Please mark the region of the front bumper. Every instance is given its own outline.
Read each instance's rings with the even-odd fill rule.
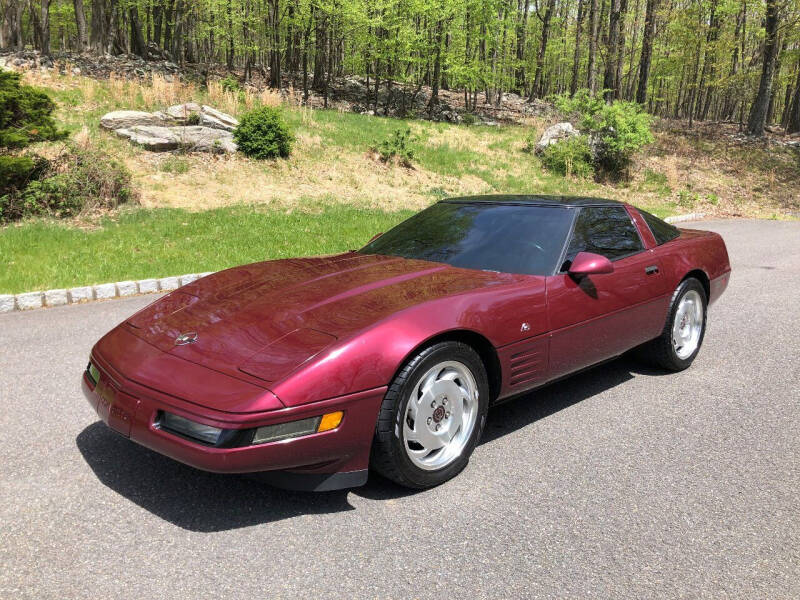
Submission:
[[[383,387],[300,406],[258,413],[227,413],[203,408],[140,385],[117,372],[94,353],[91,361],[100,369],[100,378],[96,386],[85,371],[82,377],[82,389],[86,399],[99,416],[111,429],[152,450],[198,469],[220,473],[254,473],[273,472],[265,480],[284,487],[323,490],[360,485],[366,482],[370,450],[379,407],[386,391]],[[339,410],[345,412],[342,421],[336,429],[291,439],[256,445],[228,448],[211,447],[184,438],[159,428],[157,422],[159,411],[166,411],[208,425],[225,429],[248,429],[311,417]]]

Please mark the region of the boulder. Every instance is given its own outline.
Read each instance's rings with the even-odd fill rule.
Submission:
[[[193,113],[200,113],[202,109],[200,105],[192,102],[170,106],[164,111],[171,117],[183,121],[187,120]]]
[[[239,124],[238,120],[232,116],[215,109],[212,107],[204,104],[201,108],[201,125],[223,129],[229,131],[233,131]]]
[[[179,148],[181,144],[177,135],[173,132],[173,128],[161,126],[135,126],[128,128],[115,129],[115,134],[128,139],[133,143],[141,146],[148,150],[161,151],[174,150]]]
[[[218,153],[234,153],[237,149],[232,133],[224,130],[201,126],[175,126],[171,127],[155,126],[134,126],[134,127],[115,130],[116,135],[129,139],[133,143],[153,151],[165,151],[181,149],[192,151]]]
[[[153,113],[138,111],[121,110],[108,113],[101,118],[100,123],[101,127],[113,130],[138,126],[162,126],[167,124],[167,116],[162,113]]]
[[[220,129],[203,126],[187,126],[183,127],[174,127],[170,128],[179,140],[180,146],[189,151],[196,151],[216,153],[232,153],[237,151],[237,145],[233,140],[233,136],[231,132]]]
[[[545,148],[563,139],[579,135],[579,130],[575,129],[570,122],[562,122],[551,126],[546,129],[537,143],[535,149],[535,153],[539,154],[543,152]]]

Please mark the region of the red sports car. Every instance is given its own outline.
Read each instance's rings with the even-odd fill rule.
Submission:
[[[687,368],[699,353],[705,331],[707,306],[724,293],[731,271],[725,243],[716,233],[678,229],[633,206],[597,198],[530,196],[478,196],[441,201],[370,241],[363,249],[333,256],[268,261],[229,269],[206,277],[162,297],[106,334],[95,346],[81,383],[89,403],[111,428],[141,445],[203,470],[231,473],[260,473],[276,485],[325,491],[364,484],[370,467],[402,485],[420,489],[440,484],[462,471],[479,440],[489,407],[637,347],[651,361],[673,372]]]

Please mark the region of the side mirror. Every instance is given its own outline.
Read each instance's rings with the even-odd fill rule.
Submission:
[[[377,239],[384,234],[382,233],[384,232],[380,232],[376,234],[367,242],[370,243]]]
[[[588,252],[580,252],[574,258],[568,272],[571,275],[578,276],[606,274],[614,272],[614,266],[608,258],[600,255]]]

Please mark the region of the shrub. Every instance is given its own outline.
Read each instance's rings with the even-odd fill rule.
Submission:
[[[541,158],[544,165],[550,170],[563,175],[568,176],[573,174],[579,177],[590,177],[594,172],[591,154],[587,136],[580,135],[564,139],[548,146],[544,150]]]
[[[534,154],[535,152],[537,143],[539,138],[539,133],[535,130],[531,130],[526,136],[524,145],[522,151],[529,154]]]
[[[234,138],[241,151],[247,156],[258,159],[269,159],[289,156],[294,139],[283,119],[280,109],[265,106],[246,113],[241,119],[239,125],[234,132]]]
[[[19,149],[39,141],[61,139],[67,134],[59,130],[51,115],[55,109],[55,105],[45,93],[30,86],[20,85],[20,77],[18,73],[0,70],[0,149]]]
[[[135,198],[130,173],[121,163],[98,152],[71,148],[43,168],[33,159],[35,169],[40,168],[45,171],[42,176],[29,182],[27,186],[0,197],[0,221],[8,221],[30,216],[68,217],[92,209],[103,209],[114,208]]]
[[[35,155],[29,156],[0,155],[0,197],[10,194],[23,189],[27,186],[29,182],[41,176],[48,167],[48,162],[44,159]]]
[[[626,173],[633,156],[637,151],[654,140],[650,127],[653,118],[643,111],[639,105],[633,102],[619,101],[607,104],[600,95],[592,96],[588,90],[581,90],[570,98],[567,94],[555,97],[555,104],[561,112],[577,118],[579,130],[590,135],[594,166],[616,176]]]
[[[388,139],[383,140],[375,149],[379,153],[381,161],[385,163],[396,160],[402,165],[406,167],[412,167],[411,162],[415,157],[415,153],[414,146],[417,140],[411,133],[410,126],[403,129],[398,129],[393,132]]]
[[[463,125],[473,125],[477,123],[478,119],[476,115],[472,113],[463,113],[461,116]]]
[[[225,92],[237,92],[242,89],[240,84],[237,78],[232,75],[228,75],[219,81],[220,85]]]

